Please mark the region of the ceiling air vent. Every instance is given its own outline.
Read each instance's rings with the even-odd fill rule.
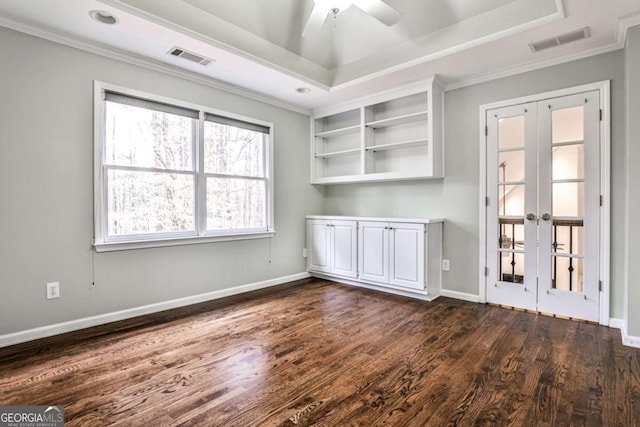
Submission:
[[[168,53],[171,55],[179,57],[205,66],[213,62],[213,60],[194,53],[178,47],[173,47]]]
[[[589,27],[586,27],[579,30],[554,37],[529,44],[531,51],[535,53],[542,50],[558,46],[568,43],[588,38],[591,36]]]

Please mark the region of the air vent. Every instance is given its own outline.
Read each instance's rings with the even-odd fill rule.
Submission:
[[[554,37],[529,44],[531,51],[535,53],[542,50],[558,46],[568,43],[588,38],[591,36],[589,26],[579,30]]]
[[[168,53],[171,55],[179,57],[205,66],[213,62],[213,60],[194,53],[178,47],[173,47]]]

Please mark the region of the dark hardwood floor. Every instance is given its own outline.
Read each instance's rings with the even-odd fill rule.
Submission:
[[[67,426],[171,426],[175,425],[230,426],[469,426],[474,425],[555,426],[640,426],[640,350],[622,347],[619,330],[443,298],[428,303],[311,279],[283,286],[0,349],[0,405],[37,404],[64,404]]]

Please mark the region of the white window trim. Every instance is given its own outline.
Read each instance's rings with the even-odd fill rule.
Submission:
[[[97,252],[102,252],[184,245],[228,241],[267,238],[273,237],[276,233],[274,225],[273,132],[274,124],[200,105],[94,80],[94,247]],[[256,124],[269,128],[269,135],[265,157],[265,177],[267,184],[267,230],[246,229],[238,230],[206,231],[204,214],[206,210],[202,197],[205,190],[205,179],[197,179],[196,218],[200,222],[196,224],[196,231],[180,233],[157,233],[152,236],[144,235],[107,239],[106,207],[105,203],[104,150],[105,109],[104,96],[105,91],[111,91],[134,97],[141,98],[189,109],[200,111],[200,119],[207,113]],[[203,145],[196,141],[195,154],[197,165],[196,171],[205,175],[202,171],[204,167]],[[198,129],[198,134],[202,135],[203,129]],[[200,128],[204,122],[200,120]]]

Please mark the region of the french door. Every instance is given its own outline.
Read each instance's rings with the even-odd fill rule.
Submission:
[[[488,275],[486,297],[489,302],[553,314],[594,321],[599,320],[600,234],[600,95],[598,90],[536,102],[487,110],[487,255]]]

